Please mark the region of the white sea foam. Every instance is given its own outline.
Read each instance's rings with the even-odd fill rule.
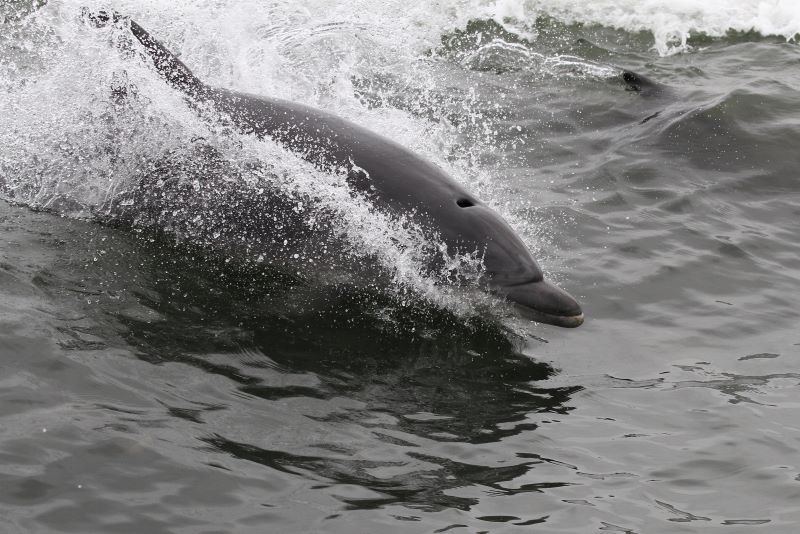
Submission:
[[[499,21],[523,28],[538,15],[546,14],[566,23],[596,24],[636,32],[643,31],[653,33],[654,47],[662,56],[687,50],[687,38],[693,34],[703,34],[713,37],[723,36],[730,31],[748,32],[754,31],[766,36],[781,36],[789,40],[796,40],[800,30],[800,3],[796,0],[559,0],[497,0],[492,9],[493,16]]]

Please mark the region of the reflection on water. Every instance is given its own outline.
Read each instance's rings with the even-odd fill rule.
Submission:
[[[267,268],[234,273],[229,266],[163,249],[141,255],[151,259],[141,277],[154,281],[149,295],[139,295],[139,302],[157,314],[159,321],[143,320],[117,313],[126,340],[143,360],[159,365],[173,361],[228,378],[241,395],[266,401],[261,409],[288,399],[346,399],[355,406],[321,415],[304,414],[323,426],[355,425],[378,446],[398,449],[390,461],[346,458],[360,452],[350,445],[335,446],[326,441],[306,444],[333,455],[310,455],[238,441],[218,432],[201,439],[216,450],[281,471],[306,471],[339,484],[352,484],[381,494],[367,499],[344,499],[354,506],[369,507],[395,503],[429,508],[448,507],[467,509],[476,500],[447,496],[446,489],[479,483],[506,492],[502,485],[531,469],[528,461],[509,467],[490,467],[460,462],[419,451],[419,440],[478,444],[493,443],[538,427],[528,419],[531,413],[567,414],[566,403],[577,387],[538,388],[533,383],[547,378],[554,371],[546,364],[535,362],[519,353],[512,335],[499,325],[476,318],[467,320],[419,301],[405,307],[388,294],[342,285],[318,288],[299,288],[288,283],[286,277]],[[426,467],[407,470],[405,454]],[[201,421],[201,414],[174,413]],[[302,419],[295,431],[303,435]],[[397,474],[376,474],[384,470]]]
[[[555,371],[521,354],[522,341],[500,324],[475,317],[466,319],[423,301],[340,283],[316,286],[272,267],[255,264],[234,266],[207,253],[145,233],[136,234],[73,221],[74,233],[54,229],[52,240],[69,252],[69,263],[40,266],[30,273],[29,283],[67,306],[87,304],[56,328],[59,349],[82,361],[116,346],[130,352],[149,367],[137,367],[136,381],[151,382],[157,409],[112,396],[96,400],[91,415],[105,421],[103,432],[140,435],[172,426],[181,427],[210,465],[223,466],[227,458],[262,465],[266,477],[275,471],[316,481],[315,487],[356,487],[336,499],[360,511],[393,504],[428,510],[469,510],[480,501],[476,496],[452,495],[451,490],[479,486],[498,496],[538,492],[567,484],[559,481],[513,482],[549,460],[528,449],[513,463],[479,460],[467,452],[536,431],[541,418],[569,414],[568,400],[580,386],[537,387]],[[215,397],[210,401],[206,385],[214,383]],[[108,448],[129,447],[112,441]]]

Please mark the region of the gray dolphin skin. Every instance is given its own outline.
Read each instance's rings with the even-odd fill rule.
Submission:
[[[350,169],[350,186],[368,196],[379,208],[396,213],[413,214],[414,220],[437,231],[450,252],[482,253],[485,270],[481,282],[487,290],[512,301],[521,315],[535,321],[566,327],[577,327],[583,323],[584,316],[578,302],[566,292],[544,280],[542,271],[522,241],[499,215],[468,192],[440,168],[390,139],[330,113],[297,103],[209,87],[196,78],[185,65],[134,21],[105,12],[86,14],[95,25],[103,25],[111,21],[126,25],[141,44],[166,82],[189,97],[191,103],[210,106],[242,132],[279,143],[322,169],[341,168]]]

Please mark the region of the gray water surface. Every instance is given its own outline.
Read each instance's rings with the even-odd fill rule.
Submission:
[[[276,47],[292,81],[278,90],[314,103],[339,102],[341,112],[389,135],[413,139],[507,216],[537,253],[549,275],[581,300],[588,320],[577,331],[527,323],[470,292],[440,300],[404,286],[356,283],[343,267],[327,278],[282,265],[238,261],[196,242],[184,227],[98,223],[90,212],[117,193],[92,203],[103,169],[133,177],[167,159],[191,158],[195,126],[143,63],[125,57],[112,70],[128,73],[143,99],[119,110],[110,104],[108,85],[63,77],[37,46],[58,51],[70,31],[85,32],[77,18],[60,21],[57,34],[26,25],[25,16],[0,25],[1,122],[20,129],[36,82],[61,103],[50,108],[53,118],[29,117],[31,129],[6,130],[0,156],[0,309],[0,531],[9,533],[448,532],[793,533],[800,524],[800,329],[800,50],[795,43],[754,33],[715,38],[695,35],[692,50],[662,58],[652,48],[652,36],[590,25],[565,25],[545,17],[532,22],[538,37],[526,40],[484,17],[443,31],[413,58],[394,59],[378,37],[359,42],[349,25],[325,27],[316,40],[279,26],[264,26],[259,38]],[[141,23],[174,38],[173,48],[192,42],[191,32],[143,13]],[[620,66],[657,80],[657,91],[631,92],[621,81]],[[305,172],[265,156],[259,162],[294,181]],[[317,85],[311,76],[341,72],[352,86]],[[71,101],[79,121],[61,121]],[[230,140],[216,147],[230,160]],[[368,53],[372,63],[344,61]],[[69,135],[77,148],[63,148]]]

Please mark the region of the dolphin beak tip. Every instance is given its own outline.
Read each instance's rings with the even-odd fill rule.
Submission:
[[[584,322],[585,317],[583,313],[574,316],[564,317],[564,323],[560,326],[571,328],[575,328],[582,325]]]
[[[522,316],[538,322],[569,328],[575,328],[583,324],[585,319],[584,313],[576,300],[565,291],[546,281],[541,280],[533,282],[501,288],[499,292],[505,296],[508,300],[514,303],[516,308]]]

